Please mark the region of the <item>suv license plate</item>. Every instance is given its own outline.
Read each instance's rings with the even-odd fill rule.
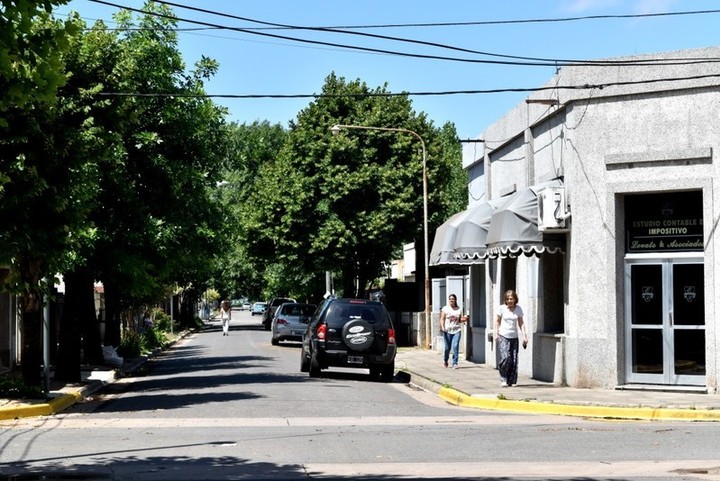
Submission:
[[[364,362],[364,358],[361,356],[348,356],[347,358],[347,362],[350,364],[361,364]]]

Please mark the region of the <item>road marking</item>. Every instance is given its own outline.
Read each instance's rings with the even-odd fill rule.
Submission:
[[[185,428],[190,425],[196,428],[215,428],[219,427],[238,428],[306,427],[389,426],[415,426],[474,425],[479,426],[510,425],[540,425],[577,423],[577,419],[570,419],[559,417],[548,417],[533,415],[511,415],[505,416],[496,414],[472,416],[401,416],[387,417],[373,416],[351,417],[236,418],[111,418],[95,416],[89,419],[84,413],[63,414],[45,418],[25,418],[0,422],[0,427],[11,429],[48,429],[109,428],[113,429],[138,427],[149,428]]]
[[[698,477],[694,479],[720,479],[720,459],[712,460],[621,461],[617,462],[592,461],[582,462],[555,461],[537,462],[494,462],[490,461],[466,463],[460,462],[430,463],[383,463],[361,464],[336,464],[308,463],[303,466],[309,478],[329,476],[347,477],[360,476],[377,476],[382,479],[411,477],[415,479],[431,478],[436,479],[456,478],[511,479],[522,477],[538,477],[542,478],[561,475],[563,479],[570,478],[596,478],[603,479],[617,477],[662,477],[662,479],[687,479],[688,473]]]

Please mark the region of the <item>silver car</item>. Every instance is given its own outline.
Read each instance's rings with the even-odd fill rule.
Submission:
[[[292,340],[297,341],[301,341],[309,320],[315,311],[317,306],[315,304],[295,303],[283,303],[276,310],[271,323],[271,328],[272,334],[271,341],[272,345],[278,345],[280,341]]]

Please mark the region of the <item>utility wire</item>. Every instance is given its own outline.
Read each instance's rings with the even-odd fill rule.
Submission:
[[[504,55],[459,48],[441,44],[358,32],[351,32],[313,27],[294,27],[299,29],[306,30],[351,34],[404,42],[449,49],[462,52],[508,59],[523,59],[523,61],[476,59],[452,57],[404,52],[313,40],[249,30],[245,28],[224,26],[212,23],[178,17],[178,16],[146,11],[121,5],[104,0],[88,0],[93,2],[140,13],[178,21],[250,34],[303,43],[368,52],[424,59],[487,64],[554,67],[604,65],[616,66],[621,65],[633,66],[648,65],[685,65],[701,63],[712,63],[720,61],[716,58],[653,59],[635,60],[596,60],[592,61],[560,59],[547,59]],[[157,0],[157,3],[165,4],[256,23],[269,24],[271,22],[264,22],[193,7],[188,7],[165,1]]]
[[[359,94],[201,94],[167,93],[114,92],[101,92],[97,95],[109,97],[167,97],[190,98],[218,98],[241,99],[259,99],[263,98],[278,99],[311,98],[337,98],[360,97],[437,96],[509,93],[522,93],[546,91],[571,90],[589,90],[596,89],[601,90],[609,87],[639,85],[667,82],[675,82],[716,78],[720,78],[720,73],[712,74],[682,77],[666,78],[632,81],[612,82],[596,84],[570,85],[559,85],[531,88],[512,88],[473,90],[439,91],[433,92],[374,92]]]
[[[634,14],[599,15],[553,18],[535,19],[498,20],[459,22],[406,23],[404,24],[384,24],[350,25],[324,26],[318,28],[335,29],[367,29],[421,27],[448,27],[481,26],[507,25],[520,24],[545,23],[556,23],[589,20],[624,19],[697,15],[714,14],[720,13],[720,10],[701,10],[697,11],[666,12],[658,13]],[[261,30],[291,28],[293,27],[251,27],[248,29]]]

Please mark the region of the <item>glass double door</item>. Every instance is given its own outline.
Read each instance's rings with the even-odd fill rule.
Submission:
[[[671,258],[626,260],[625,274],[626,278],[626,361],[627,382],[674,385],[705,385],[705,366],[706,352],[705,332],[704,267],[702,258]]]

